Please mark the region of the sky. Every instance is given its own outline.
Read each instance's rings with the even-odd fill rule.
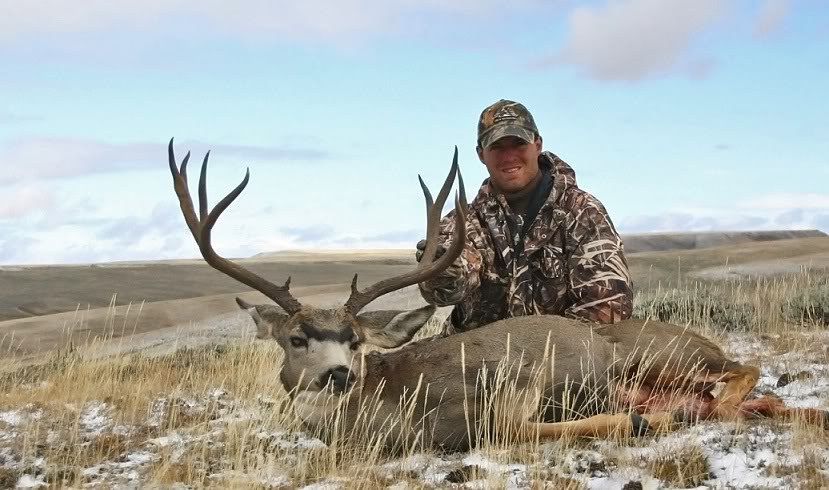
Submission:
[[[167,162],[167,143],[174,137],[178,159],[191,150],[191,189],[196,187],[198,165],[209,149],[208,196],[214,205],[250,171],[250,185],[215,225],[213,243],[219,253],[233,258],[286,249],[413,248],[425,231],[425,208],[417,176],[436,191],[447,172],[456,145],[470,200],[487,175],[475,152],[477,118],[484,107],[502,98],[523,102],[534,115],[547,149],[573,166],[581,188],[600,198],[622,235],[644,232],[829,228],[829,4],[822,0],[514,0],[510,5],[496,0],[308,0],[300,2],[157,0],[127,1],[0,0],[0,255],[0,264],[58,264],[199,257],[199,252],[182,219]]]

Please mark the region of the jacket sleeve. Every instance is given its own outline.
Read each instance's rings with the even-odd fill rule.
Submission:
[[[447,306],[457,304],[473,293],[479,288],[483,265],[483,257],[481,251],[482,241],[485,239],[475,213],[470,212],[467,218],[466,231],[466,244],[460,256],[442,273],[419,284],[422,297],[429,303],[438,306]],[[454,216],[456,212],[452,211],[442,219],[439,238],[439,243],[448,249],[451,243],[455,227]]]
[[[572,227],[571,236],[575,246],[569,258],[571,305],[564,311],[564,316],[605,324],[613,323],[632,317],[633,297],[630,274],[622,241],[604,207],[599,201],[585,192],[583,204]]]

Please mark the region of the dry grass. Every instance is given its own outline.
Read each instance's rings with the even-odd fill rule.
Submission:
[[[821,328],[822,324],[814,322],[809,315],[795,315],[791,313],[793,300],[801,297],[804,291],[821,290],[829,283],[829,271],[815,271],[805,270],[801,273],[734,281],[703,282],[699,281],[687,282],[680,288],[658,286],[637,292],[635,316],[643,318],[648,317],[682,325],[691,325],[708,335],[720,335],[727,331],[740,331],[763,335],[787,333],[793,329],[799,332],[803,326]]]
[[[573,438],[551,443],[518,444],[509,440],[484,441],[472,461],[465,455],[439,455],[419,447],[403,447],[403,459],[385,454],[370,434],[340,432],[340,437],[326,445],[303,432],[276,377],[283,354],[274,343],[248,341],[197,349],[183,349],[172,354],[154,357],[136,353],[96,359],[94,345],[53,354],[45,362],[27,367],[5,365],[0,378],[0,444],[0,488],[13,486],[24,473],[58,488],[98,483],[108,486],[134,481],[165,486],[177,483],[196,488],[257,488],[294,487],[330,481],[344,488],[381,488],[404,483],[409,488],[432,488],[464,483],[499,488],[515,487],[583,489],[591,478],[608,478],[628,468],[639,472],[621,482],[634,489],[640,478],[650,477],[677,488],[704,485],[715,473],[707,443],[691,439],[678,450],[652,451],[645,457],[630,457],[628,453],[648,450],[653,441],[621,437],[603,444]],[[703,290],[712,303],[751,305],[750,318],[738,328],[759,344],[731,344],[741,356],[778,370],[791,368],[792,385],[819,381],[799,373],[798,365],[829,365],[829,350],[814,338],[824,332],[809,322],[794,323],[782,314],[783,305],[796,292],[826,278],[807,274],[776,279],[690,286],[683,298],[691,298]],[[767,474],[797,482],[805,488],[827,487],[828,445],[826,436],[798,422],[775,428],[790,435],[792,452],[803,454],[803,464],[788,470],[783,463]],[[671,321],[698,326],[707,334],[726,343],[734,335],[714,322],[712,310],[691,301],[673,301],[671,292],[656,288],[640,297],[672,300]],[[492,394],[491,402],[507,412],[515,411],[522,398],[505,382],[503,396]],[[439,332],[440,322],[435,319],[419,337]],[[737,439],[742,428],[727,436]]]
[[[826,465],[825,459],[819,454],[813,451],[810,451],[804,454],[802,463],[798,470],[798,475],[801,482],[801,488],[807,490],[816,490],[829,488],[829,475],[825,469]]]
[[[657,456],[648,462],[647,466],[654,477],[671,486],[682,488],[695,487],[703,485],[705,481],[711,479],[711,474],[706,456],[699,446],[691,444],[677,452]]]

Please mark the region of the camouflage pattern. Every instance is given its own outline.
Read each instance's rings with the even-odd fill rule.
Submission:
[[[501,99],[483,110],[479,118],[478,127],[478,145],[483,148],[487,148],[491,143],[506,136],[516,136],[529,143],[533,142],[538,131],[534,118],[524,105],[510,100]]]
[[[551,152],[543,152],[539,158],[539,166],[552,172],[554,186],[525,236],[522,254],[514,254],[514,237],[510,237],[508,219],[515,219],[520,230],[524,219],[519,215],[513,215],[503,195],[494,192],[487,179],[470,205],[467,227],[468,240],[465,250],[452,266],[439,276],[420,284],[421,295],[430,303],[440,306],[456,305],[446,327],[446,334],[473,329],[504,318],[540,314],[551,314],[606,324],[629,318],[632,313],[631,281],[622,242],[604,207],[598,199],[577,187],[574,170]],[[440,240],[447,249],[454,229],[453,211],[442,220]]]

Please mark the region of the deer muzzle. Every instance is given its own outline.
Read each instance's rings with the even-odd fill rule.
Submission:
[[[346,366],[337,366],[337,367],[330,369],[321,375],[319,380],[320,386],[324,387],[329,384],[335,394],[341,394],[349,390],[353,385],[356,379],[356,377],[352,371]]]

